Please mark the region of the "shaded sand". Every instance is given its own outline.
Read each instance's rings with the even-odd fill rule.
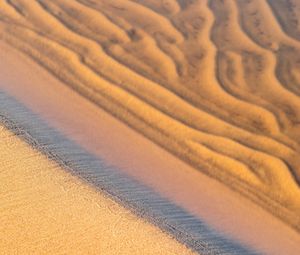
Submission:
[[[0,0],[0,38],[19,51],[24,53],[62,81],[67,86],[113,115],[157,144],[193,167],[188,168],[178,161],[172,161],[177,170],[155,171],[155,161],[144,155],[153,165],[136,170],[146,162],[131,159],[125,156],[127,151],[137,151],[120,142],[111,141],[107,133],[111,131],[108,124],[105,132],[96,135],[97,124],[85,123],[71,115],[60,113],[56,116],[59,109],[46,110],[47,105],[40,93],[59,98],[53,90],[33,91],[28,87],[24,89],[22,97],[19,84],[6,89],[31,105],[34,111],[46,112],[44,118],[55,116],[57,126],[95,153],[129,165],[136,164],[136,168],[127,167],[127,171],[163,192],[197,215],[205,214],[213,222],[208,211],[202,210],[210,203],[197,203],[198,193],[205,192],[204,186],[199,187],[199,175],[195,169],[216,179],[254,202],[298,231],[300,224],[300,193],[299,189],[300,169],[300,111],[299,86],[300,82],[299,63],[299,1],[235,0],[152,1],[102,0],[97,1],[87,0],[31,0]],[[261,227],[265,222],[254,225],[253,233],[260,229],[261,236],[250,240],[257,245],[257,241],[251,240],[268,236],[264,231],[277,238],[276,245],[280,244],[280,234],[276,235],[270,229]],[[224,220],[226,227],[239,236],[240,229],[236,230],[231,221]],[[94,111],[81,113],[92,119],[97,119],[95,106]],[[111,144],[106,150],[94,139],[102,137],[104,144]],[[66,106],[66,112],[75,110],[67,104],[58,104],[61,110]],[[280,230],[286,229],[272,217],[269,225],[278,224]],[[137,137],[134,142],[142,148],[145,143]],[[158,149],[154,154],[158,159],[164,157]],[[218,209],[227,211],[226,202],[221,204]],[[218,192],[211,189],[208,196],[217,196]],[[258,219],[264,213],[255,207]],[[59,102],[72,100],[61,95]],[[246,240],[247,230],[239,238]],[[79,114],[81,108],[78,104],[75,113]],[[115,135],[121,142],[127,139]],[[39,105],[45,105],[43,109],[35,109]],[[236,217],[244,225],[243,217]],[[213,211],[219,206],[212,203]],[[83,129],[69,128],[78,125]],[[94,134],[85,138],[86,133]],[[225,218],[230,218],[231,212]]]
[[[300,225],[300,127],[299,68],[300,44],[298,40],[299,30],[299,1],[265,1],[259,0],[247,1],[221,0],[165,1],[160,4],[155,1],[102,0],[98,1],[86,0],[36,0],[32,1],[22,0],[4,1],[0,0],[0,38],[26,54],[79,93],[200,171],[216,179],[250,199],[298,230]]]
[[[0,124],[0,156],[1,160],[0,175],[1,182],[0,189],[0,254],[171,254],[193,254],[192,252],[163,233],[159,229],[140,219],[108,198],[89,187],[76,178],[66,173],[63,169],[30,146]]]
[[[220,254],[229,255],[234,254],[257,255],[258,253],[246,246],[242,245],[235,241],[215,231],[202,220],[192,215],[183,209],[145,185],[124,174],[118,169],[108,164],[101,159],[97,158],[72,141],[62,135],[59,131],[52,128],[35,114],[31,112],[18,102],[4,93],[0,92],[0,107],[1,111],[0,116],[4,124],[15,134],[41,152],[48,158],[58,163],[64,170],[77,176],[102,193],[104,192],[111,198],[121,204],[139,217],[145,219],[169,234],[181,243],[191,248],[199,254]]]
[[[66,87],[33,62],[25,58],[4,44],[0,44],[0,67],[2,71],[0,75],[0,88],[16,98],[44,119],[51,125],[95,155],[116,166],[121,170],[157,191],[164,196],[181,206],[186,210],[220,231],[237,240],[267,254],[299,254],[299,248],[300,236],[282,223],[256,206],[240,197],[213,180],[201,174],[147,140],[133,131]],[[5,106],[5,101],[1,104]]]

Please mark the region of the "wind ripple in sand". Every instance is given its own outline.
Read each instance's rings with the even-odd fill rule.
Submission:
[[[0,191],[1,207],[0,245],[2,254],[154,254],[197,254],[167,235],[158,228],[139,218],[126,208],[124,208],[111,199],[107,194],[98,192],[79,179],[66,172],[64,165],[54,161],[55,156],[44,153],[39,144],[20,128],[15,126],[8,120],[0,116],[0,153],[2,166],[0,171],[1,181]]]
[[[115,0],[79,0],[75,1],[61,0],[8,0],[0,0],[0,38],[36,61],[79,93],[88,98],[150,139],[203,172],[219,180],[262,206],[291,225],[299,231],[300,221],[300,119],[299,26],[299,4],[294,1],[223,1],[219,0],[169,1]]]
[[[16,182],[11,182],[9,177],[14,176],[20,180],[23,173],[20,169],[25,165],[31,166],[30,171],[26,171],[25,175],[37,176],[42,167],[48,172],[48,165],[55,165],[55,171],[51,173],[50,184],[43,178],[30,178],[23,176],[25,180],[34,180],[43,185],[28,185],[33,188],[23,187],[29,183],[25,181],[21,186],[21,193],[28,192],[34,194],[28,196],[28,203],[33,210],[39,212],[35,206],[44,207],[43,203],[36,203],[35,199],[41,194],[50,194],[50,198],[42,199],[52,210],[55,205],[49,206],[53,201],[52,195],[58,191],[55,179],[62,173],[67,180],[83,192],[83,197],[88,197],[84,190],[87,184],[92,184],[93,195],[104,195],[113,200],[135,215],[158,228],[185,246],[187,252],[192,251],[202,255],[207,254],[240,254],[251,255],[260,254],[256,250],[238,242],[209,226],[202,220],[163,196],[150,187],[123,173],[117,168],[96,157],[52,127],[37,115],[29,110],[13,98],[4,93],[0,92],[0,136],[3,141],[2,157],[9,170],[0,172],[4,175],[4,182],[11,183],[14,187]],[[121,253],[134,249],[137,253],[140,249],[139,245],[148,248],[143,250],[142,254],[150,252],[152,254],[156,247],[162,248],[158,253],[164,253],[164,246],[155,241],[156,246],[144,245],[144,242],[134,243],[135,237],[128,236],[123,240],[126,244],[121,247],[117,245],[121,242],[114,237],[124,238],[114,233],[121,231],[118,221],[122,226],[125,219],[119,218],[116,224],[109,223],[101,227],[105,228],[104,232],[112,229],[113,235],[108,234],[107,240],[97,238],[94,242],[99,233],[103,234],[98,224],[94,222],[94,230],[79,220],[72,232],[75,233],[87,228],[91,230],[84,240],[94,244],[89,246],[95,252],[102,247],[102,242],[111,244],[110,239],[117,244],[100,251],[109,254],[115,249],[119,247]],[[16,229],[22,225],[17,219],[25,217],[28,223],[33,219],[26,214],[22,217],[17,216],[15,221],[7,223],[9,229],[1,232],[5,236],[2,247],[8,247],[7,253],[12,249],[29,250],[34,248],[31,242],[28,248],[27,241],[22,242],[22,236],[15,234]],[[64,194],[69,194],[67,186],[62,185],[62,196],[55,196],[57,205],[70,201],[74,210],[81,210],[83,203],[74,201],[69,196],[65,199]],[[9,207],[14,207],[18,212],[23,211],[22,206],[15,205],[15,201],[10,197],[3,196],[3,207],[9,211]],[[54,240],[60,242],[64,236],[68,236],[74,222],[67,221],[67,228],[62,230],[59,237],[50,235],[48,240]],[[19,146],[14,148],[14,144],[19,144],[13,140],[22,140],[30,150],[36,152],[34,156],[30,156]],[[3,194],[14,192],[14,188],[4,183],[3,188]],[[89,208],[93,203],[88,199],[84,205],[84,214],[90,212]],[[16,245],[6,245],[14,235],[18,235]],[[106,216],[98,215],[101,219],[115,212],[116,207],[106,210]],[[26,233],[40,224],[31,224],[26,224]],[[46,189],[53,191],[49,192],[39,192],[36,196],[32,189]],[[56,209],[62,215],[68,214],[69,205],[66,212],[63,207]],[[47,227],[49,223],[36,216],[38,222]],[[32,239],[40,239],[43,234],[35,231],[37,235],[32,235]],[[168,252],[175,253],[178,243],[172,243],[173,247]],[[50,224],[50,229],[60,227],[62,223]],[[43,248],[48,242],[40,242],[38,249]],[[5,130],[11,134],[12,139],[6,139]],[[64,242],[64,247],[69,251],[70,242]],[[11,153],[11,149],[18,149],[17,155]],[[18,159],[21,154],[22,160],[11,160],[15,155]],[[78,251],[86,249],[85,244],[80,246]],[[151,233],[141,226],[140,230]],[[71,193],[78,193],[75,198],[82,196],[76,191]],[[4,219],[7,210],[3,211]],[[71,182],[68,177],[74,177]],[[31,162],[36,161],[37,166]],[[12,173],[11,169],[18,172]],[[134,227],[135,223],[129,223]],[[80,240],[75,238],[74,242]],[[95,213],[99,214],[96,208]],[[126,228],[130,233],[130,228]],[[1,136],[3,130],[4,136]],[[79,226],[80,230],[75,227]]]

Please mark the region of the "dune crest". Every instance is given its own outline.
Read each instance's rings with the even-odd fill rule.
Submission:
[[[246,1],[222,0],[167,1],[119,0],[72,0],[13,0],[7,1],[1,0],[0,5],[0,38],[35,61],[72,88],[153,141],[199,170],[229,186],[260,205],[300,231],[300,90],[299,55],[300,49],[298,20],[299,4],[295,1],[276,1],[258,0]],[[294,25],[288,26],[291,21]]]

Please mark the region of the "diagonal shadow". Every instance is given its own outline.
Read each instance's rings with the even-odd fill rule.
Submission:
[[[4,92],[0,91],[0,122],[10,129],[14,133],[40,151],[50,159],[58,163],[66,170],[79,177],[110,197],[130,210],[137,215],[146,219],[166,232],[170,234],[180,242],[202,255],[211,254],[224,254],[253,255],[259,253],[241,245],[235,241],[230,239],[219,233],[211,228],[200,219],[192,215],[179,206],[155,192],[155,191],[121,172],[117,169],[107,164],[102,160],[88,152],[73,141],[67,138],[57,130],[51,127],[43,120],[15,99]]]

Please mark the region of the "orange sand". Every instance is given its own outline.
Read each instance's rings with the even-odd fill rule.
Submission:
[[[74,1],[64,0],[14,0],[8,1],[0,0],[0,38],[19,51],[24,53],[81,95],[93,102],[163,148],[192,166],[184,186],[197,187],[196,169],[216,179],[254,202],[299,231],[300,221],[300,192],[299,188],[300,172],[300,65],[299,20],[300,4],[298,0],[283,1],[257,0],[248,1],[234,0],[155,1],[151,0],[78,0]],[[180,177],[177,185],[156,186],[158,175],[164,180],[164,176],[181,176],[176,173],[185,168],[166,171],[161,175],[152,173],[154,177],[144,178],[147,172],[131,173],[168,193],[175,186],[178,201],[199,214],[199,205],[192,206],[186,192],[179,189]],[[94,144],[92,135],[89,140],[77,134],[77,139],[83,142],[93,153],[114,158],[108,150]],[[80,120],[71,116],[61,125],[65,127],[68,120],[76,126]],[[39,102],[39,90],[31,95]],[[96,110],[88,113],[90,117],[96,116]],[[10,93],[20,93],[13,88],[9,88]],[[127,150],[127,143],[117,151]],[[89,130],[89,124],[79,124]],[[64,129],[71,136],[76,134]],[[111,149],[117,144],[112,142]],[[196,194],[200,188],[194,188]]]
[[[206,221],[210,225],[236,239],[268,254],[282,254],[299,255],[299,249],[300,235],[258,207],[244,199],[224,186],[190,167],[129,128],[71,90],[33,62],[6,45],[0,43],[0,69],[1,89],[21,102],[32,111],[42,117],[49,124],[77,143],[91,153],[149,186],[159,193],[183,207],[187,211]]]
[[[0,125],[0,156],[1,160],[0,175],[1,182],[0,189],[0,254],[164,254],[193,254],[192,252],[150,224],[140,219],[105,196],[96,192],[78,179],[69,175],[57,165],[35,150],[4,127]]]
[[[26,54],[78,92],[150,139],[199,170],[229,186],[249,198],[298,230],[300,225],[300,189],[295,179],[300,180],[300,122],[299,63],[300,43],[297,38],[300,29],[295,27],[287,32],[280,22],[279,15],[290,15],[289,10],[293,10],[294,23],[298,21],[299,1],[295,0],[274,4],[270,1],[217,0],[169,1],[160,4],[143,0],[102,0],[98,1],[84,0],[42,0],[36,1],[18,0],[8,1],[0,0],[0,38]],[[282,4],[287,8],[277,8]]]

